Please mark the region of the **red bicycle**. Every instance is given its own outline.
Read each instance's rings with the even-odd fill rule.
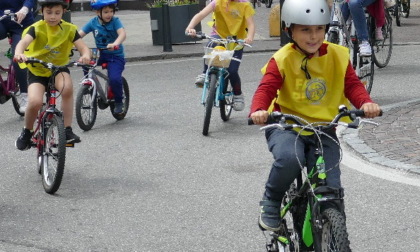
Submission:
[[[12,39],[10,34],[8,34],[9,43],[10,47],[6,53],[5,56],[9,59],[10,63],[5,67],[0,65],[0,104],[5,104],[11,97],[13,105],[16,112],[21,116],[25,114],[20,112],[20,105],[17,99],[20,93],[20,89],[19,84],[16,80],[15,75],[15,69],[12,63],[12,59],[13,57],[11,45],[12,43]],[[6,18],[10,18],[11,20],[15,22],[15,14],[9,10],[4,11],[4,15],[0,17],[0,21]]]

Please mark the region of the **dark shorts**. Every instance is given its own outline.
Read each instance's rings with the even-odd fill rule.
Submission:
[[[30,71],[28,71],[28,86],[33,83],[40,83],[46,87],[47,87],[49,81],[52,76],[48,77],[37,76],[35,75]],[[68,68],[58,70],[54,76],[62,72],[66,72],[66,73],[70,74],[70,72]]]

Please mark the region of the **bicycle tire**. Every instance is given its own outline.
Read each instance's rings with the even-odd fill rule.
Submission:
[[[96,121],[97,113],[97,99],[92,97],[95,95],[93,93],[94,91],[92,86],[88,85],[82,85],[77,94],[75,108],[76,106],[76,111],[75,111],[77,122],[80,128],[85,131],[91,130]]]
[[[129,88],[128,83],[124,77],[122,77],[123,87],[123,113],[117,113],[119,114],[114,113],[115,105],[115,103],[110,103],[110,109],[113,116],[116,120],[123,120],[128,112],[130,100],[130,92]]]
[[[397,0],[397,1],[394,7],[394,14],[396,22],[397,27],[398,26],[401,26],[401,22],[400,18],[401,18],[400,14],[400,10],[401,0]]]
[[[226,78],[225,81],[223,91],[224,99],[220,100],[220,105],[219,103],[221,117],[223,121],[227,121],[231,118],[230,117],[233,107],[233,90],[231,86],[228,82]]]
[[[392,19],[388,11],[386,9],[385,12],[385,23],[382,28],[382,32],[384,39],[385,40],[379,41],[375,41],[373,47],[373,58],[374,62],[377,67],[382,68],[388,65],[389,62],[392,54],[393,48],[393,38]],[[374,19],[370,21],[374,23]]]
[[[266,8],[271,8],[273,0],[266,0],[265,2]]]
[[[61,117],[55,114],[47,114],[45,117],[43,133],[44,146],[42,147],[41,168],[42,182],[45,192],[49,194],[54,194],[60,187],[64,171],[66,152],[66,138],[64,125],[63,120]]]
[[[326,208],[322,213],[322,219],[323,217],[322,226],[321,236],[320,243],[321,251],[325,251],[330,252],[334,251],[347,252],[351,252],[350,246],[350,242],[348,238],[348,233],[347,231],[345,219],[341,212],[336,209],[332,208]]]
[[[20,104],[17,99],[16,94],[19,93],[20,89],[19,83],[17,81],[15,77],[15,72],[14,65],[12,64],[9,65],[10,69],[8,75],[8,80],[13,77],[15,86],[12,95],[11,93],[12,102],[14,109],[18,115],[23,116],[25,115],[25,113],[21,113],[20,110]]]
[[[209,131],[209,127],[211,118],[212,109],[214,105],[216,90],[216,86],[218,79],[216,74],[212,73],[209,77],[209,83],[207,96],[205,106],[205,113],[203,126],[202,135],[207,136]]]
[[[368,92],[369,93],[370,93],[373,85],[374,75],[374,65],[373,54],[369,57],[363,57],[359,56],[359,52],[358,54],[359,48],[358,44],[356,41],[352,50],[353,56],[352,54],[353,60],[353,67],[355,70],[359,67],[359,71],[358,75],[359,79],[363,84]],[[359,66],[356,64],[359,63]]]

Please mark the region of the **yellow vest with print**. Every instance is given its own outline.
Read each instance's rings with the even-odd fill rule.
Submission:
[[[328,122],[332,120],[338,112],[339,105],[345,105],[349,107],[350,103],[344,94],[345,85],[344,81],[349,61],[349,53],[347,48],[326,42],[323,42],[328,44],[327,53],[319,57],[314,57],[307,60],[307,69],[311,76],[311,79],[307,79],[304,72],[300,67],[305,55],[292,47],[292,43],[287,44],[273,55],[283,79],[282,89],[277,91],[277,96],[270,107],[269,112],[273,110],[273,104],[278,103],[283,114],[293,114],[303,118],[309,122]],[[263,67],[262,71],[264,74],[267,65]],[[348,121],[348,118],[344,118],[343,121]]]
[[[255,11],[251,5],[248,1],[244,2],[240,2],[228,0],[216,0],[214,14],[215,24],[216,30],[219,36],[223,38],[230,36],[236,36],[236,39],[245,39],[247,36],[247,23],[246,19],[254,15]]]
[[[41,60],[55,65],[62,66],[69,63],[71,50],[73,46],[73,41],[78,27],[62,20],[61,24],[56,26],[49,26],[44,20],[40,20],[24,30],[22,37],[25,35],[30,27],[35,27],[35,38],[24,53],[28,57],[34,57]],[[38,64],[20,64],[21,68],[28,67],[32,74],[38,76],[47,77],[51,76],[51,71]]]

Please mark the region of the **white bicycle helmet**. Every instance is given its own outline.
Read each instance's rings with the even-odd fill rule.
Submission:
[[[330,13],[328,5],[326,0],[286,0],[282,7],[282,11],[281,16],[282,20],[285,24],[284,28],[290,28],[291,24],[310,25],[326,25],[330,23]]]

